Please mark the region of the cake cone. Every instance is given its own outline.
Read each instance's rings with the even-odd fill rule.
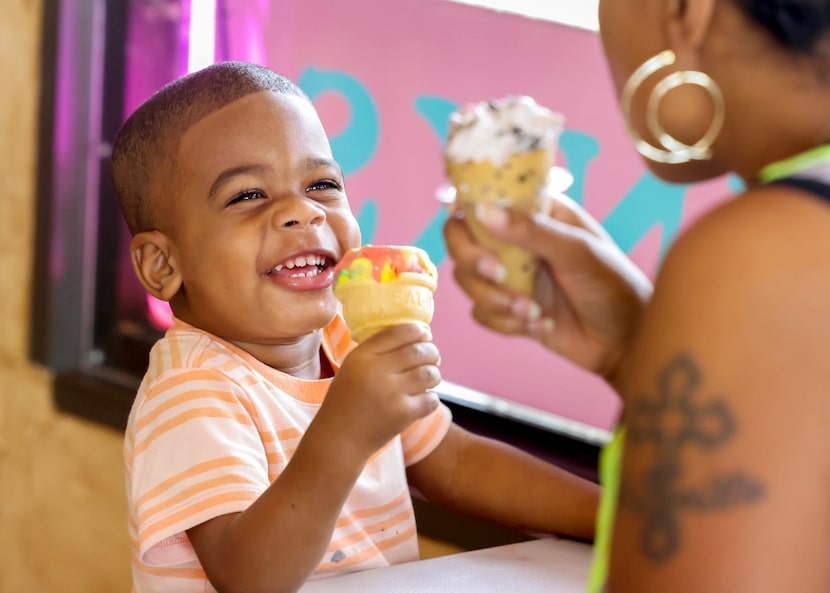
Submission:
[[[344,319],[350,330],[354,341],[362,343],[384,328],[405,323],[416,323],[428,328],[433,316],[434,308],[433,292],[435,288],[435,282],[428,277],[414,274],[404,274],[396,280],[383,283],[361,283],[351,282],[339,285],[334,292],[343,305],[342,312]]]
[[[541,197],[554,157],[549,151],[542,148],[513,154],[503,165],[496,166],[490,160],[457,162],[448,160],[446,166],[448,177],[456,189],[456,202],[464,213],[465,221],[476,240],[497,254],[506,271],[504,285],[528,295],[532,293],[539,262],[537,257],[518,247],[498,241],[479,222],[474,210],[478,204],[491,204],[508,207],[527,213],[533,213],[541,208]]]

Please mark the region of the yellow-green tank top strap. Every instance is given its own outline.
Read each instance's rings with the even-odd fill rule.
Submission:
[[[606,583],[610,561],[611,541],[619,491],[621,468],[625,430],[623,426],[619,425],[614,432],[612,438],[601,450],[599,460],[599,476],[602,492],[597,518],[593,562],[588,580],[587,593],[601,593]]]

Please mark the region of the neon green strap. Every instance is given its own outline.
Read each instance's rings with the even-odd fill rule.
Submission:
[[[815,165],[830,162],[830,145],[821,145],[783,160],[771,163],[762,168],[759,174],[759,180],[763,183],[767,183],[799,173]]]
[[[603,489],[597,516],[597,520],[593,562],[588,580],[588,593],[600,593],[605,585],[608,574],[610,561],[611,541],[620,484],[620,476],[624,444],[625,429],[621,424],[615,431],[611,440],[603,448],[600,454],[599,463],[600,483]]]

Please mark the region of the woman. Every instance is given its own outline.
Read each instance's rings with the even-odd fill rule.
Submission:
[[[527,335],[608,380],[623,400],[623,415],[613,441],[603,453],[604,502],[598,526],[597,557],[589,589],[611,593],[830,591],[830,442],[826,435],[830,404],[830,260],[830,0],[600,0],[600,26],[603,45],[632,141],[656,176],[670,182],[695,182],[732,172],[744,181],[746,190],[708,213],[677,240],[664,259],[651,296],[650,286],[589,218],[572,205],[559,204],[549,218],[532,218],[504,210],[481,208],[476,214],[497,236],[536,252],[546,264],[532,301],[498,287],[498,260],[474,243],[459,216],[450,218],[444,230],[457,281],[472,299],[475,319],[498,332]]]

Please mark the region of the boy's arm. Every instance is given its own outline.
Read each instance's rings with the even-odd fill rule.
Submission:
[[[313,421],[292,458],[279,478],[245,512],[222,515],[188,530],[187,534],[212,584],[220,591],[266,590],[275,592],[296,590],[304,583],[319,563],[328,546],[343,504],[359,476],[366,460],[327,435]]]
[[[317,567],[328,547],[343,505],[371,455],[416,420],[431,413],[440,403],[430,390],[441,380],[437,367],[439,353],[425,330],[415,324],[405,324],[385,330],[354,349],[345,360],[328,391],[324,402],[283,472],[259,498],[241,513],[232,513],[216,517],[186,531],[208,577],[215,588],[226,593],[250,591],[276,593],[297,591]]]
[[[429,456],[407,469],[410,483],[430,501],[455,510],[523,531],[551,533],[587,540],[593,539],[595,518],[600,490],[595,483],[567,472],[517,448],[495,440],[471,433],[453,425],[439,446]]]

